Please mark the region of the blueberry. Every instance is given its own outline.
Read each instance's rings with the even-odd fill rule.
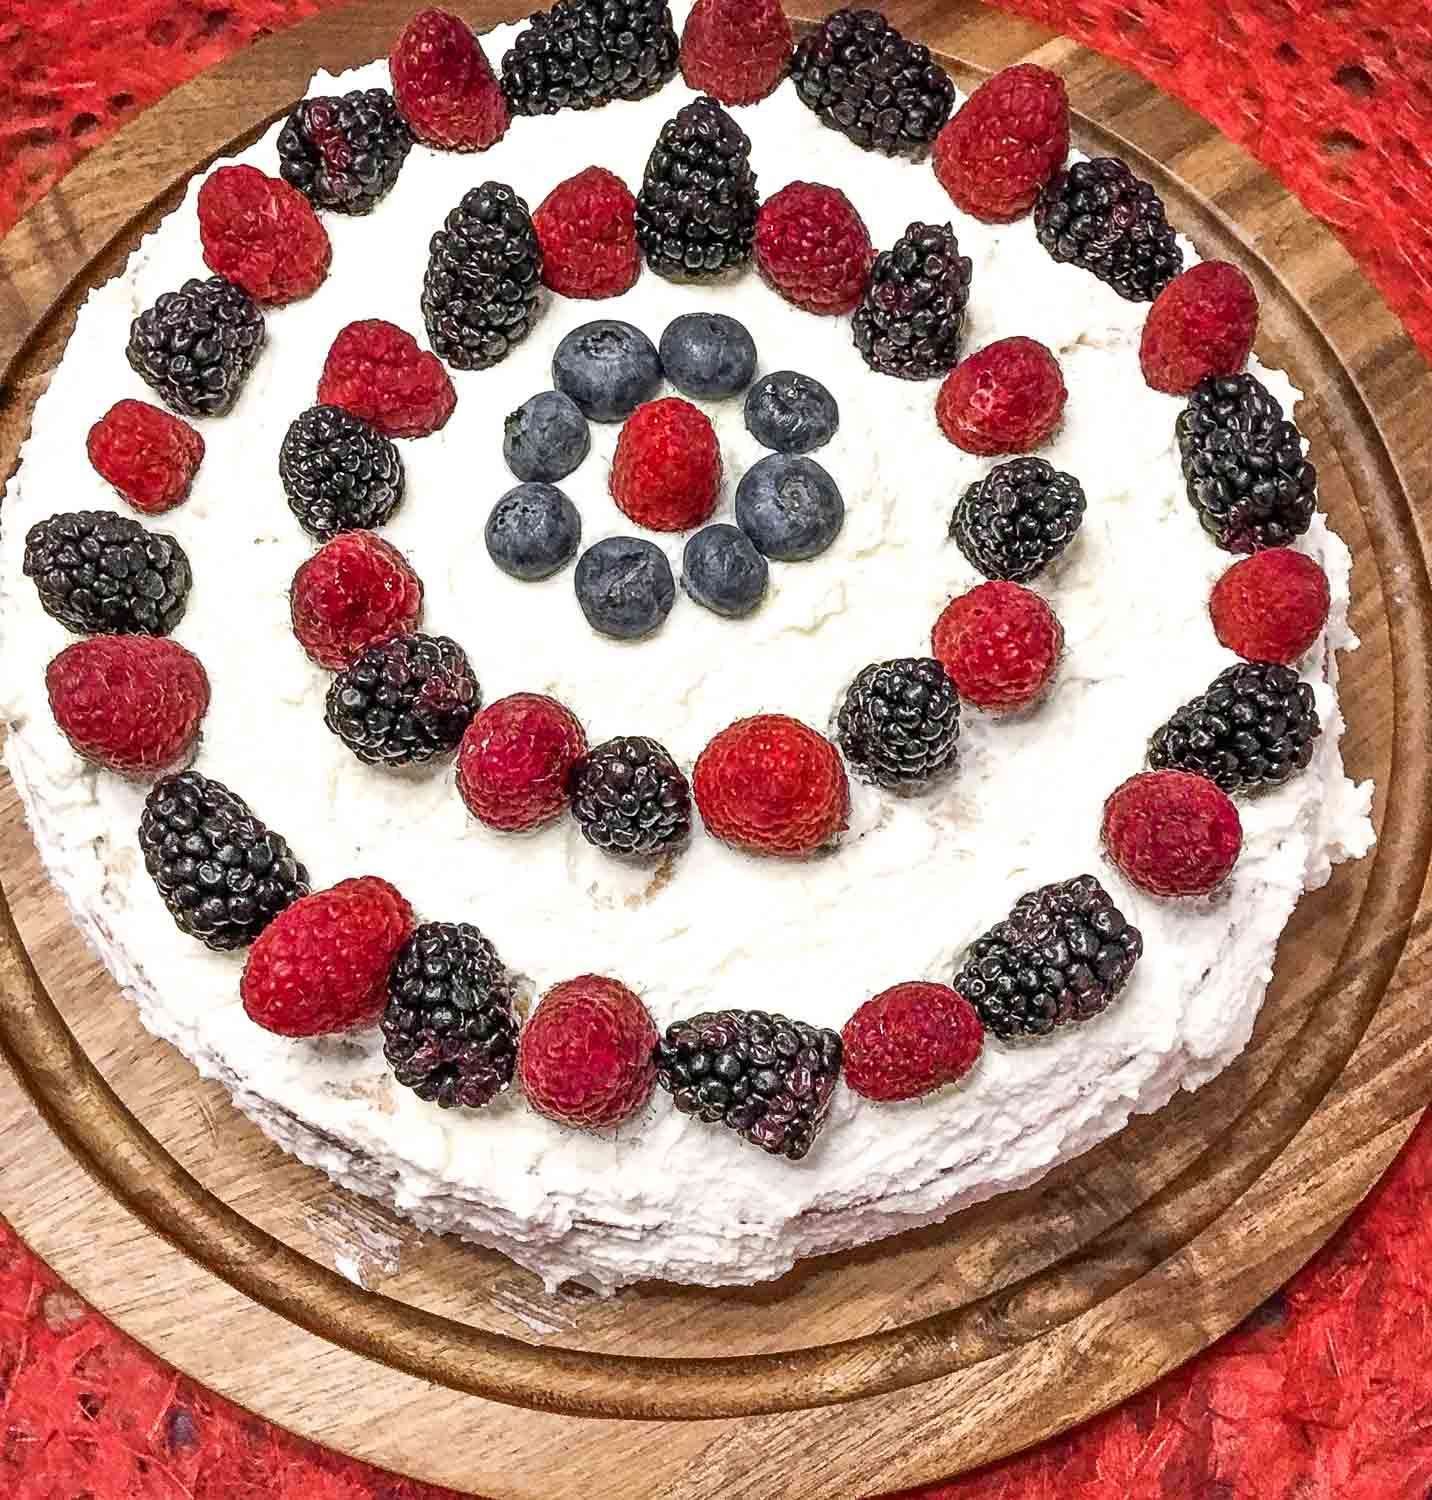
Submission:
[[[750,334],[740,322],[726,315],[711,313],[694,313],[678,316],[665,328],[660,341],[660,358],[665,375],[680,392],[694,398],[718,399],[734,395],[750,384],[756,367],[756,347]]]
[[[574,504],[559,488],[541,482],[520,484],[503,495],[493,508],[485,529],[485,542],[494,563],[508,575],[528,582],[547,578],[565,566],[578,551],[582,522]]]
[[[736,490],[735,511],[737,522],[759,550],[772,560],[791,562],[811,558],[828,548],[840,531],[844,517],[844,503],[838,487],[826,470],[810,458],[774,453],[758,461],[743,476]]]
[[[828,443],[839,425],[839,411],[835,399],[819,381],[798,372],[786,370],[764,375],[748,392],[745,403],[745,421],[748,429],[758,442],[779,452],[793,454],[808,453]]]
[[[716,614],[732,618],[749,614],[764,598],[769,582],[769,564],[742,530],[729,524],[718,523],[703,528],[689,539],[684,549],[682,583],[690,597]]]
[[[574,574],[578,601],[589,624],[600,633],[620,639],[634,640],[650,633],[662,624],[674,603],[675,585],[669,561],[660,547],[647,540],[631,537],[614,537],[597,542],[580,557]]]
[[[550,482],[565,478],[577,468],[588,453],[590,442],[588,424],[580,409],[570,397],[557,391],[544,391],[530,398],[505,418],[503,447],[504,457],[511,471],[519,480]]]
[[[572,399],[589,419],[607,422],[622,421],[657,392],[661,377],[660,361],[656,349],[644,333],[627,322],[602,318],[582,325],[562,338],[552,358],[553,384]]]

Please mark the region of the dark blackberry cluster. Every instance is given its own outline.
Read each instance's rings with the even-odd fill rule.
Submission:
[[[959,360],[972,270],[971,260],[961,255],[953,228],[913,222],[891,250],[882,252],[875,258],[861,303],[853,313],[852,330],[856,346],[872,370],[902,378],[920,380],[944,374]]]
[[[457,748],[467,727],[480,705],[480,687],[464,651],[450,638],[414,633],[374,645],[336,676],[327,693],[325,723],[365,764],[421,764]]]
[[[283,837],[267,828],[241,798],[220,783],[192,770],[164,776],[149,791],[140,820],[139,840],[146,867],[179,930],[220,952],[252,943],[274,917],[310,890],[308,874]]]
[[[389,91],[376,88],[342,95],[305,99],[296,106],[280,133],[277,144],[282,178],[307,196],[316,207],[354,215],[368,213],[393,187],[414,140]]]
[[[673,1023],[656,1047],[657,1078],[679,1111],[710,1123],[721,1123],[769,1153],[798,1161],[808,1153],[825,1120],[843,1056],[840,1034],[761,1011],[724,1010]]]
[[[1244,662],[1222,671],[1205,692],[1180,707],[1149,741],[1148,762],[1155,769],[1177,769],[1205,776],[1230,793],[1280,785],[1308,766],[1321,729],[1312,688],[1287,666],[1261,662]]]
[[[950,116],[954,100],[954,84],[923,45],[906,40],[878,11],[845,9],[834,13],[798,44],[790,69],[800,98],[827,125],[843,133],[858,146],[887,154],[923,157]]]
[[[316,405],[291,422],[280,449],[279,473],[289,506],[306,532],[321,542],[350,529],[373,529],[390,519],[404,494],[404,467],[396,445],[364,420],[340,407]]]
[[[258,304],[245,290],[220,276],[187,280],[179,292],[164,293],[133,321],[127,348],[128,363],[170,407],[187,417],[223,416],[233,407],[266,339],[265,323]]]
[[[1003,1039],[1045,1036],[1062,1025],[1087,1021],[1107,1008],[1123,988],[1144,948],[1141,933],[1127,922],[1095,876],[1085,875],[1028,892],[1017,901],[1007,918],[974,942],[952,984],[974,1006],[987,1030]]]
[[[1066,549],[1081,525],[1087,502],[1079,481],[1039,458],[1019,458],[999,465],[965,491],[953,512],[949,533],[967,559],[987,578],[1023,582],[1033,578]]]
[[[518,1026],[512,1008],[511,980],[490,942],[472,924],[435,922],[420,925],[399,951],[389,975],[389,995],[381,1021],[385,1055],[399,1084],[413,1090],[419,1098],[443,1107],[480,1108],[509,1086],[515,1070]]]
[[[33,525],[25,537],[23,573],[34,580],[43,609],[72,632],[168,635],[185,613],[192,574],[187,556],[174,536],[149,531],[136,520],[108,512],[61,513]]]
[[[571,770],[568,787],[572,813],[589,844],[618,856],[643,856],[672,849],[685,841],[691,832],[690,793],[687,779],[663,746],[650,738],[636,736],[613,738],[591,749]]]
[[[1317,478],[1314,465],[1304,456],[1299,430],[1263,385],[1251,374],[1205,378],[1194,390],[1175,425],[1188,497],[1207,533],[1224,549],[1238,554],[1285,546],[1308,529],[1315,509]]]
[[[1151,301],[1181,272],[1183,254],[1165,217],[1164,205],[1151,185],[1138,179],[1123,162],[1113,157],[1079,162],[1055,174],[1041,191],[1033,212],[1038,240],[1057,263],[1072,263],[1092,273],[1129,301]]]
[[[848,762],[856,770],[883,787],[894,790],[917,790],[956,763],[960,726],[960,698],[941,662],[930,658],[890,660],[865,667],[850,686],[837,718],[837,739]]]
[[[702,96],[683,107],[664,124],[647,163],[634,214],[637,237],[649,267],[661,276],[680,281],[708,279],[746,263],[751,255],[759,206],[755,176],[750,164],[750,141],[728,112],[709,96]]]
[[[541,284],[542,252],[527,204],[507,185],[489,181],[467,192],[432,238],[420,304],[433,351],[457,370],[478,370],[499,363],[531,330]]]
[[[654,93],[677,72],[679,45],[667,0],[560,0],[549,10],[535,14],[501,61],[501,86],[512,113],[527,115],[552,114],[563,108],[588,109],[620,99],[636,100]]]

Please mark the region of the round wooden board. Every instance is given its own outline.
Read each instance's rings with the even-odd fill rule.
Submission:
[[[1432,1024],[1419,997],[1431,969],[1423,897],[1432,833],[1423,785],[1432,706],[1432,601],[1424,539],[1406,496],[1425,494],[1432,463],[1423,431],[1432,382],[1419,356],[1343,251],[1258,167],[1185,109],[1100,58],[965,0],[937,7],[895,0],[891,18],[945,52],[962,83],[1023,57],[1051,66],[1068,80],[1082,143],[1136,157],[1205,254],[1236,258],[1257,281],[1264,309],[1259,351],[1309,391],[1300,413],[1321,469],[1323,502],[1356,555],[1354,621],[1365,645],[1344,663],[1351,771],[1378,779],[1379,850],[1298,908],[1253,1045],[1228,1073],[1028,1190],[863,1251],[807,1262],[776,1285],[724,1292],[648,1286],[605,1302],[572,1293],[552,1296],[502,1258],[420,1233],[281,1154],[173,1051],[149,1038],[74,928],[41,870],[10,785],[0,777],[0,864],[9,911],[0,910],[0,1118],[0,1209],[78,1291],[156,1352],[269,1419],[396,1470],[488,1495],[574,1500],[599,1493],[694,1497],[852,1495],[940,1478],[1034,1442],[1121,1399],[1214,1340],[1307,1259],[1383,1171],[1432,1093]],[[70,175],[5,242],[0,367],[6,369],[0,472],[8,472],[82,293],[112,272],[190,172],[286,109],[318,65],[339,69],[383,52],[414,0],[364,0],[260,44],[173,94]],[[470,0],[457,6],[484,28],[520,9]],[[333,1273],[336,1255],[370,1290]]]

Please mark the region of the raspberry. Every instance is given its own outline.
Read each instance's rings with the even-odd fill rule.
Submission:
[[[1047,347],[1032,339],[1016,336],[997,341],[965,359],[945,378],[936,401],[936,414],[940,427],[949,440],[965,452],[986,456],[1027,452],[1047,440],[1061,421],[1067,393],[1058,363]]]
[[[542,252],[542,281],[554,292],[571,298],[592,299],[620,295],[635,283],[641,266],[635,227],[636,199],[617,175],[594,165],[559,184],[544,199],[532,217]]]
[[[586,750],[585,734],[574,714],[552,698],[530,693],[520,693],[498,700],[474,717],[463,736],[457,764],[457,787],[468,810],[487,826],[504,831],[524,831],[550,820],[566,807],[568,777],[573,766]]]
[[[846,1083],[858,1094],[876,1101],[895,1101],[918,1097],[962,1078],[973,1066],[983,1046],[983,1027],[972,1005],[948,986],[926,982],[907,982],[891,987],[860,1006],[842,1030]]]
[[[985,222],[1000,223],[1015,220],[1031,210],[1042,186],[1064,162],[1070,145],[1068,97],[1062,79],[1035,64],[1023,64],[1003,69],[974,91],[939,135],[934,146],[934,170],[939,181],[959,209]]]
[[[1054,673],[1063,642],[1062,626],[1046,602],[1034,592],[1011,582],[995,581],[981,584],[948,604],[932,630],[932,651],[951,677],[962,699],[983,709],[997,711],[1022,707],[1040,696]]]
[[[749,105],[763,99],[775,89],[785,75],[794,45],[792,31],[778,0],[697,0],[687,19],[681,39],[680,62],[683,79],[693,89],[710,95],[728,105]]]
[[[340,533],[298,567],[289,593],[294,634],[312,661],[333,671],[348,667],[369,647],[415,630],[422,610],[423,584],[398,550],[369,531],[357,530]]]
[[[720,447],[709,418],[692,404],[676,396],[642,404],[624,424],[615,449],[608,488],[621,511],[638,524],[664,532],[690,530],[707,520],[715,508],[722,470]]]
[[[848,825],[849,791],[845,770],[834,747],[823,736],[797,720],[782,715],[761,715],[737,721],[712,739],[697,760],[692,780],[697,806],[709,832],[719,840],[754,853],[805,856],[830,841]]]
[[[198,217],[205,264],[213,271],[240,286],[261,303],[280,305],[312,294],[326,278],[331,262],[331,243],[309,200],[299,190],[248,165],[218,167],[203,183],[198,196]]]
[[[1198,264],[1174,278],[1157,296],[1146,318],[1140,343],[1140,362],[1146,382],[1151,388],[1174,394],[1189,394],[1202,379],[1238,374],[1252,349],[1258,322],[1258,299],[1250,281],[1238,267],[1226,262],[1214,261]]]
[[[630,1117],[647,1101],[655,1078],[654,1049],[660,1036],[642,1000],[619,980],[593,975],[584,975],[556,985],[541,1000],[519,1036],[518,1075],[528,1102],[536,1112],[568,1126],[597,1129],[613,1126]]]
[[[201,435],[184,421],[149,404],[126,398],[115,403],[89,430],[86,447],[94,469],[136,509],[150,515],[163,513],[185,500],[206,448]]]
[[[202,664],[190,652],[168,638],[136,635],[101,635],[77,642],[59,653],[46,668],[46,683],[52,712],[60,729],[81,756],[113,770],[144,775],[167,769],[184,758],[193,747],[210,700],[209,682]]]
[[[400,35],[389,59],[395,102],[415,138],[433,147],[465,151],[486,149],[502,138],[509,125],[508,107],[494,73],[474,33],[459,17],[438,9],[427,9],[415,15]]]
[[[1105,802],[1101,836],[1110,858],[1130,883],[1151,894],[1169,897],[1203,895],[1215,890],[1228,876],[1237,861],[1243,840],[1238,812],[1230,797],[1206,777],[1174,769],[1139,773],[1125,781]]]
[[[852,313],[861,300],[874,251],[869,232],[850,200],[839,189],[797,180],[778,191],[761,206],[756,223],[755,258],[760,275],[784,298],[800,308],[818,314]]]
[[[308,1037],[345,1031],[377,1022],[386,1004],[389,972],[398,951],[415,929],[411,906],[391,884],[379,878],[368,876],[343,881],[328,889],[302,897],[283,910],[261,933],[251,950],[239,985],[244,1009],[251,1020],[268,1031],[288,1037]]]
[[[1310,648],[1324,629],[1331,603],[1327,577],[1315,559],[1287,548],[1274,548],[1258,552],[1232,565],[1215,584],[1208,607],[1219,642],[1246,660],[1292,664]]]
[[[421,437],[444,427],[456,404],[456,394],[450,378],[436,355],[421,349],[412,335],[387,321],[372,319],[350,323],[339,332],[328,354],[318,386],[319,403],[341,407],[364,419],[388,437]]]

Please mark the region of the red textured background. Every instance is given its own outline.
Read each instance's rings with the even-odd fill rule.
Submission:
[[[1432,1117],[1428,1117],[1378,1191],[1321,1256],[1240,1330],[1127,1406],[1033,1453],[922,1494],[934,1500],[1432,1500],[1432,1382],[1428,1268],[1432,1265]],[[1005,7],[1067,33],[1145,72],[1259,157],[1337,231],[1426,353],[1432,354],[1432,7],[1419,0],[1006,0]],[[6,1500],[451,1500],[451,1492],[396,1479],[279,1433],[144,1354],[59,1282],[0,1219],[0,1495]],[[342,2],[338,0],[0,0],[0,230],[7,227],[81,155],[173,86],[255,38]]]

